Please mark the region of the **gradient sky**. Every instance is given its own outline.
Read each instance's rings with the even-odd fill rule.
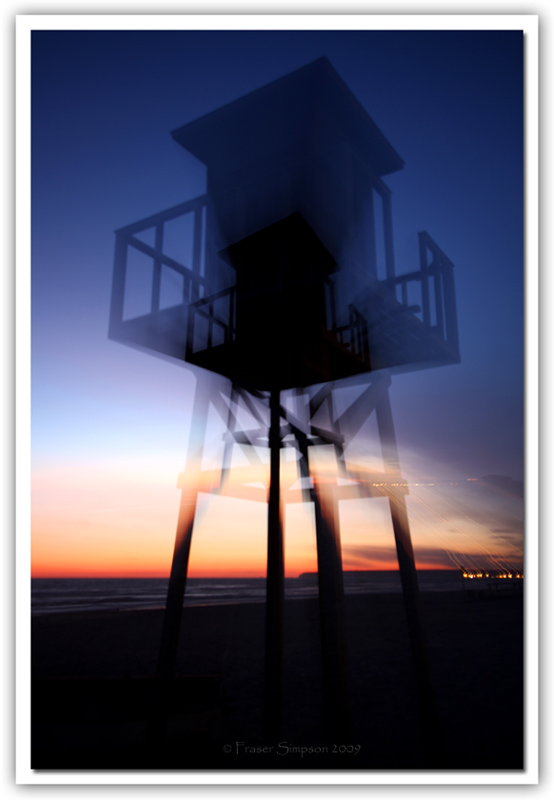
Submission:
[[[523,38],[521,32],[322,32],[162,32],[34,31],[32,41],[32,550],[34,575],[168,575],[180,495],[176,481],[185,461],[195,376],[190,369],[107,340],[115,229],[205,192],[205,168],[171,139],[170,131],[325,54],[407,164],[385,180],[393,192],[393,218],[397,272],[412,271],[418,263],[416,231],[427,230],[455,265],[462,364],[394,377],[391,392],[403,469],[410,486],[408,505],[419,566],[455,566],[462,554],[468,564],[519,563],[522,551],[523,405]],[[266,510],[264,504],[204,496],[191,556],[191,575],[263,575],[265,559]],[[344,563],[351,569],[394,567],[393,541],[385,500],[353,500],[340,504]],[[315,540],[310,507],[290,504],[286,514],[286,573],[315,569]],[[357,458],[370,466],[376,452],[370,424],[355,442]],[[215,423],[208,434],[215,443],[220,434]],[[467,480],[504,475],[503,481]]]

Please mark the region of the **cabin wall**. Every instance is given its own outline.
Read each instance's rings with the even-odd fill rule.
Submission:
[[[238,169],[232,176],[228,171],[224,176],[208,173],[208,189],[212,211],[207,236],[214,253],[296,212],[300,213],[338,264],[338,270],[333,279],[336,286],[337,320],[348,316],[348,306],[360,292],[366,292],[370,285],[391,271],[391,260],[387,254],[392,242],[390,216],[377,188],[383,184],[347,142],[340,142],[323,152],[313,153],[277,154],[255,169]],[[213,269],[218,288],[225,288]]]

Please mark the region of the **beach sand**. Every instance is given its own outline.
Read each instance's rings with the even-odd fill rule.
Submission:
[[[162,623],[163,611],[86,612],[38,616],[32,620],[32,768],[37,769],[272,769],[279,770],[304,769],[391,770],[432,768],[423,741],[415,679],[401,594],[348,596],[346,600],[346,628],[351,706],[351,728],[346,741],[329,740],[325,732],[317,599],[287,601],[285,614],[282,729],[278,742],[262,742],[263,704],[264,604],[193,607],[184,609],[170,719],[164,744],[157,753],[144,744]],[[463,592],[422,594],[422,606],[447,769],[523,769],[523,606],[521,597],[506,595],[471,601]],[[274,750],[263,753],[264,744]]]

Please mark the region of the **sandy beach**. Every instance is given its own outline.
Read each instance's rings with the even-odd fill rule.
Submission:
[[[317,599],[286,602],[284,655],[282,732],[278,742],[262,742],[264,604],[193,607],[184,609],[173,699],[166,741],[158,753],[144,744],[162,623],[162,611],[135,611],[50,614],[32,619],[32,767],[36,769],[334,769],[365,770],[428,769],[431,763],[423,745],[415,679],[401,594],[351,596],[346,598],[346,628],[351,706],[351,729],[347,741],[329,741],[325,735]],[[447,769],[523,769],[523,606],[521,597],[510,595],[471,600],[462,592],[422,594],[422,603]]]

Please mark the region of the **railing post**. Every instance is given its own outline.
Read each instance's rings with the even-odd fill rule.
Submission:
[[[383,211],[384,240],[385,248],[385,257],[386,273],[387,279],[394,279],[395,275],[394,249],[393,240],[392,220],[391,197],[392,191],[382,180],[377,179],[375,183],[375,187],[382,199]]]
[[[378,278],[377,263],[376,237],[375,224],[375,215],[373,189],[370,189],[367,195],[367,205],[368,207],[367,222],[368,237],[366,255],[371,278],[373,280]]]
[[[230,310],[229,315],[230,337],[230,341],[234,341],[236,333],[236,322],[235,318],[236,300],[236,287],[232,286],[230,293]]]
[[[332,280],[328,279],[326,281],[326,285],[328,288],[328,293],[330,314],[331,330],[336,332],[337,328],[336,308],[335,299],[335,286]]]
[[[443,265],[441,260],[439,260],[434,275],[434,288],[435,298],[436,320],[436,325],[440,334],[444,339],[444,315],[443,296],[442,275]]]
[[[408,295],[407,284],[408,282],[404,280],[401,284],[401,290],[402,304],[406,306],[408,305]]]
[[[459,347],[458,329],[453,266],[450,260],[426,232],[419,232],[423,298],[425,302],[425,288],[423,284],[427,282],[427,302],[429,301],[428,288],[428,278],[430,270],[427,264],[427,248],[431,251],[433,258],[433,274],[435,281],[435,298],[437,318],[437,327],[448,344],[457,351]]]
[[[427,256],[427,236],[425,232],[418,233],[419,241],[420,262],[422,294],[423,323],[430,327],[430,312],[429,289],[428,267]]]
[[[212,299],[208,304],[208,326],[207,347],[208,349],[212,347],[213,333],[214,304]]]
[[[459,340],[457,314],[454,277],[453,265],[449,262],[444,264],[443,271],[444,297],[446,328],[446,339],[449,344],[458,350],[459,346]]]
[[[127,238],[121,233],[116,233],[116,241],[112,282],[109,334],[110,338],[117,338],[117,332],[123,321],[125,292],[127,257]]]
[[[193,285],[191,295],[191,300],[194,301],[199,298],[199,292],[200,282],[199,284],[201,262],[202,246],[202,232],[203,206],[199,203],[194,212],[193,248],[192,262],[193,280]]]
[[[159,222],[156,226],[155,245],[156,257],[154,262],[152,288],[151,307],[151,313],[156,314],[160,309],[161,277],[162,262],[159,257],[163,252],[163,222]]]
[[[195,309],[194,305],[190,304],[187,310],[187,332],[185,348],[186,356],[186,360],[189,360],[193,354],[194,350],[194,333],[195,313]]]

